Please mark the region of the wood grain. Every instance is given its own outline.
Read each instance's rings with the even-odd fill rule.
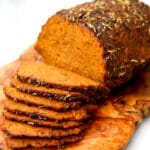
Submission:
[[[118,92],[109,97],[107,101],[103,105],[101,104],[95,114],[94,120],[91,126],[86,133],[84,139],[79,142],[67,146],[62,149],[67,150],[101,150],[99,149],[106,150],[119,150],[124,148],[135,131],[137,125],[141,122],[144,117],[149,115],[150,111],[150,81],[149,77],[150,75],[150,71],[147,70],[142,73],[140,77],[134,80],[129,84],[125,86]],[[3,122],[2,117],[3,108],[2,101],[5,97],[3,93],[2,87],[7,84],[9,84],[9,80],[11,76],[15,73],[21,61],[43,61],[41,57],[35,52],[33,48],[29,48],[18,60],[7,65],[0,69],[0,126]],[[0,148],[6,150],[10,150],[6,145],[4,136],[2,132],[0,132]]]

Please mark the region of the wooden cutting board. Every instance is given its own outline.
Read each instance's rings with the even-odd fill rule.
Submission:
[[[91,126],[86,133],[84,139],[79,142],[69,145],[61,149],[68,150],[119,150],[124,148],[135,131],[137,124],[141,122],[144,117],[149,115],[150,111],[150,80],[149,75],[150,77],[150,71],[145,70],[140,77],[136,79],[127,85],[114,95],[109,97],[107,101],[103,105],[99,105],[97,112],[95,112],[94,120]],[[41,57],[37,54],[35,50],[31,47],[17,60],[7,65],[0,69],[0,126],[3,121],[2,117],[3,107],[2,101],[5,97],[2,90],[3,86],[9,84],[9,80],[11,76],[15,73],[21,61],[43,61]],[[5,150],[9,150],[5,142],[4,136],[2,132],[0,132],[0,148]],[[45,149],[48,150],[48,148]]]

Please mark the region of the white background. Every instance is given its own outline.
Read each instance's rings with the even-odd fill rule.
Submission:
[[[48,18],[49,17],[57,11],[63,8],[67,8],[86,1],[88,0],[0,0],[0,66],[1,66],[9,62],[14,60],[27,48],[35,42],[38,35],[41,29],[41,26],[45,23]],[[143,124],[139,127],[136,133],[127,147],[126,150],[150,150],[150,118],[147,118]],[[146,3],[150,5],[150,0],[141,0]]]

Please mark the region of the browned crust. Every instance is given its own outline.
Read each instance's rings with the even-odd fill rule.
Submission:
[[[23,115],[16,114],[11,112],[5,111],[3,114],[3,115],[7,120],[16,121],[29,124],[35,126],[40,126],[47,127],[56,128],[65,129],[78,127],[83,125],[84,123],[85,122],[72,121],[58,122],[54,121],[46,120],[33,119],[27,116]]]
[[[76,128],[66,129],[68,130],[61,129],[57,129],[42,127],[37,127],[22,123],[8,120],[6,120],[5,118],[4,123],[1,128],[4,133],[5,134],[9,137],[16,137],[21,138],[25,137],[32,138],[36,137],[47,138],[55,138],[53,139],[61,138],[74,135],[78,135],[83,132],[86,128],[86,126],[84,125]]]
[[[42,147],[41,148],[45,147],[49,148],[47,147],[55,147],[56,150],[58,146],[58,149],[64,146],[65,144],[72,143],[76,142],[82,139],[83,137],[83,136],[81,133],[80,135],[74,136],[65,137],[61,139],[51,139],[35,138],[31,139],[27,138],[19,139],[15,138],[11,138],[7,137],[6,138],[7,145],[11,148],[18,148],[16,149],[21,148],[21,149],[25,148],[38,148]]]
[[[70,102],[73,101],[77,101],[81,103],[84,102],[89,102],[89,98],[88,97],[83,95],[80,93],[76,92],[72,92],[56,89],[49,88],[38,86],[33,85],[35,84],[31,84],[19,81],[16,76],[12,78],[10,82],[11,86],[15,87],[18,90],[22,92],[28,93],[34,95],[40,96],[48,98],[50,98],[60,101]]]
[[[73,92],[79,92],[84,94],[89,97],[89,102],[94,102],[97,100],[101,100],[104,101],[106,99],[107,95],[106,93],[108,93],[108,89],[107,92],[105,90],[98,87],[94,87],[90,86],[86,87],[82,86],[84,87],[81,86],[80,88],[76,87],[68,86],[59,85],[54,83],[49,83],[42,81],[39,80],[35,78],[26,78],[25,76],[17,75],[17,77],[21,82],[30,83],[35,85],[37,84],[41,84],[39,85],[44,87],[51,88],[57,88],[63,90],[67,90]],[[96,100],[94,99],[95,97],[95,95],[97,95],[96,98]],[[48,95],[45,95],[45,97],[48,97]],[[87,99],[86,99],[82,101],[87,101]],[[82,98],[80,97],[79,97],[80,99]],[[41,94],[42,96],[42,93]]]
[[[12,87],[6,86],[8,87],[4,87],[4,92],[7,98],[8,97],[10,99],[15,100],[13,101],[20,102],[26,104],[30,106],[33,106],[41,108],[51,109],[57,111],[65,111],[73,109],[79,109],[81,107],[81,103],[80,101],[74,102],[67,102],[59,101],[52,99],[48,98],[50,99],[42,98],[44,97],[39,97],[34,94],[34,96],[32,95],[27,94],[19,91],[16,89]]]
[[[26,104],[16,102],[9,99],[5,99],[4,102],[5,108],[11,112],[18,113],[18,114],[22,114],[30,116],[31,118],[47,120],[54,120],[59,122],[64,121],[80,121],[88,119],[92,114],[92,113],[96,108],[96,106],[94,105],[87,105],[83,107],[76,110],[72,110],[65,112],[58,112],[51,110],[44,109],[42,108],[38,108],[26,105]]]

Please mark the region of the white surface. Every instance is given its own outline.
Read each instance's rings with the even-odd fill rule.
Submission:
[[[17,58],[22,51],[23,51],[33,43],[35,42],[38,35],[41,29],[41,27],[45,22],[49,16],[50,16],[58,10],[62,9],[60,8],[65,8],[70,7],[88,0],[0,0],[0,66],[1,66]],[[127,147],[126,150],[150,150],[150,118],[149,118],[145,120],[145,121],[139,128],[130,143]],[[150,5],[150,0],[142,0],[146,3]]]

